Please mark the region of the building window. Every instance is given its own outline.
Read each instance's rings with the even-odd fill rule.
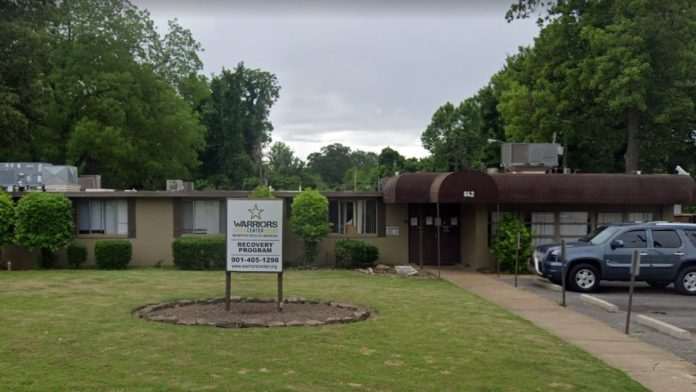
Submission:
[[[612,224],[618,224],[623,222],[623,214],[620,212],[599,212],[597,215],[597,226],[607,225]]]
[[[590,224],[589,221],[589,212],[559,212],[559,234],[561,239],[565,239],[567,241],[576,241],[588,234]]]
[[[225,232],[221,218],[221,202],[218,200],[191,200],[183,202],[183,232],[189,234],[198,234],[211,235],[220,234]]]
[[[128,235],[128,204],[126,200],[100,200],[92,199],[90,200],[77,200],[78,230],[78,234],[96,234],[119,235]]]
[[[653,220],[653,216],[652,212],[629,212],[628,215],[628,222],[648,222]]]
[[[349,235],[364,234],[377,234],[377,200],[330,200],[329,205],[329,220],[332,233]]]
[[[531,212],[531,227],[532,241],[535,246],[555,242],[555,213],[551,212]]]

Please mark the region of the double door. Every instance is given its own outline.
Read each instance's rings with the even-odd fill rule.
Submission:
[[[442,265],[452,265],[460,262],[460,209],[458,204],[441,204],[439,220],[437,213],[437,206],[433,204],[410,204],[408,217],[409,232],[409,260],[411,264],[437,265],[438,243],[437,239],[439,226],[440,232],[440,261]]]

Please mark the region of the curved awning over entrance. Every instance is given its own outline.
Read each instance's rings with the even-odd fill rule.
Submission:
[[[387,179],[383,189],[385,203],[479,203],[495,202],[497,198],[497,188],[495,183],[489,175],[476,171],[461,171],[457,172],[433,173],[409,173]]]
[[[672,175],[581,174],[488,174],[476,171],[462,171],[446,173],[409,173],[388,179],[383,189],[384,201],[388,203],[469,203],[548,204],[638,205],[657,205],[686,204],[696,202],[696,184],[690,176]]]

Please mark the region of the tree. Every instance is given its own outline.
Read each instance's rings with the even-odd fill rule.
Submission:
[[[42,253],[42,267],[48,267],[52,266],[52,256],[54,252],[67,246],[72,240],[74,235],[72,209],[71,201],[61,194],[47,193],[27,193],[17,202],[16,211],[15,241],[20,245],[32,249],[40,249]]]
[[[305,263],[313,264],[316,258],[318,251],[318,246],[321,240],[328,235],[329,231],[328,212],[328,199],[316,190],[309,189],[299,193],[293,200],[292,205],[292,214],[290,224],[292,231],[302,239],[304,243],[304,253]]]
[[[499,224],[493,243],[492,249],[501,270],[511,272],[515,272],[515,263],[517,258],[518,267],[518,272],[523,271],[526,265],[526,261],[531,257],[532,246],[531,239],[531,232],[518,217],[511,214],[504,214]],[[520,250],[517,249],[518,243],[518,235]]]
[[[269,184],[276,189],[283,190],[292,190],[297,189],[302,186],[311,186],[311,180],[308,180],[304,170],[305,165],[300,159],[295,156],[293,150],[286,144],[281,142],[277,142],[272,145],[268,154],[268,168],[267,172]]]
[[[544,26],[535,44],[527,70],[534,71],[526,83],[519,78],[511,85],[513,90],[504,100],[506,124],[523,123],[523,117],[551,123],[555,115],[557,127],[570,128],[569,134],[580,144],[587,140],[582,129],[599,133],[593,145],[611,145],[614,139],[620,139],[624,159],[623,166],[626,172],[638,171],[643,161],[657,161],[657,166],[646,169],[661,171],[670,160],[655,156],[665,153],[642,144],[641,140],[675,140],[675,143],[661,143],[666,147],[677,147],[685,143],[693,150],[693,128],[695,87],[691,80],[691,70],[696,64],[693,42],[696,37],[693,21],[696,16],[696,4],[687,0],[677,0],[668,2],[616,1],[595,2],[573,1],[542,2],[537,0],[519,0],[510,10],[507,18],[526,17],[537,7],[545,7],[548,16],[539,22]],[[533,133],[531,128],[521,127],[518,131]],[[583,122],[592,126],[580,126]]]
[[[213,77],[210,84],[212,93],[204,109],[203,120],[208,129],[206,147],[201,155],[202,173],[212,183],[219,187],[247,188],[259,182],[258,170],[261,164],[263,147],[270,141],[270,133],[273,128],[269,118],[270,109],[278,98],[280,89],[276,76],[266,71],[248,68],[241,63],[232,71],[224,69],[221,74]]]
[[[45,144],[43,140],[50,131],[45,125],[45,120],[49,96],[47,92],[49,88],[44,76],[49,70],[48,52],[50,48],[50,36],[47,31],[47,27],[54,14],[55,7],[52,1],[17,0],[13,1],[2,0],[0,4],[0,130],[0,155],[4,160],[29,161],[41,159],[41,147]]]
[[[378,163],[380,167],[380,172],[383,177],[393,176],[397,172],[401,171],[405,165],[406,160],[399,152],[395,150],[390,147],[383,148],[378,157]]]
[[[313,153],[308,156],[308,166],[311,171],[317,174],[329,189],[338,189],[343,184],[346,172],[353,166],[350,147],[337,143],[321,147],[320,152]]]
[[[480,102],[475,97],[464,100],[459,106],[455,106],[449,102],[440,107],[434,114],[430,124],[420,137],[425,148],[430,151],[438,169],[455,171],[470,168],[478,168],[484,165],[488,135],[483,131]]]
[[[164,179],[170,177],[189,177],[197,165],[198,150],[202,147],[204,131],[191,107],[194,97],[191,80],[202,67],[197,55],[200,46],[187,30],[172,21],[166,36],[160,37],[149,14],[125,0],[38,1],[0,1],[0,129],[0,154],[9,160],[27,160],[74,164],[84,173],[103,174],[106,186],[118,187],[161,188]]]
[[[0,261],[2,258],[2,251],[4,246],[12,243],[14,235],[15,217],[14,204],[8,194],[0,191]]]

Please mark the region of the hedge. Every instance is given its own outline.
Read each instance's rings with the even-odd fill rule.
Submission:
[[[338,240],[336,243],[335,253],[336,251],[336,266],[342,268],[365,268],[374,266],[379,257],[379,251],[377,247],[362,241],[354,240]]]
[[[126,269],[131,260],[132,254],[132,246],[129,240],[97,240],[95,246],[95,262],[98,269]]]
[[[83,244],[75,243],[71,243],[67,248],[67,261],[68,265],[74,268],[79,268],[83,264],[84,264],[87,258],[87,248]]]
[[[210,269],[221,270],[225,269],[226,265],[225,261],[226,257],[225,238],[221,236],[203,236],[199,237],[189,236],[179,238],[174,241],[172,245],[174,263],[177,268],[184,270],[205,270]]]

